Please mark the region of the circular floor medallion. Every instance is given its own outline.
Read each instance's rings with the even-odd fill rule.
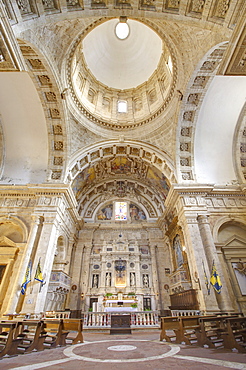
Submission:
[[[108,342],[112,342],[112,340],[98,340],[100,341],[87,342],[76,344],[64,349],[63,354],[71,359],[81,360],[90,362],[109,363],[134,363],[162,359],[166,357],[171,357],[175,355],[180,351],[180,347],[176,345],[172,346],[158,342],[162,346],[163,350],[165,349],[164,353],[161,353],[153,356],[133,358],[96,358],[83,356],[82,354],[77,354],[72,351],[77,349],[81,349],[85,346],[99,344],[103,344]],[[149,348],[155,344],[158,344],[148,340],[142,340],[127,339],[123,340],[117,340],[117,342],[134,342],[139,345],[137,347],[126,344],[121,344],[114,346],[106,347],[107,349],[111,348],[119,347],[123,348],[129,347],[125,351],[129,351],[130,346],[131,350],[137,348],[141,348],[144,342],[149,343]]]
[[[115,346],[111,346],[107,348],[108,350],[117,351],[129,351],[137,349],[137,347],[136,346],[126,345],[119,345]]]

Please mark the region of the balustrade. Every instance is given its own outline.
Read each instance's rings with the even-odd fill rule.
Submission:
[[[119,312],[88,312],[84,314],[84,328],[94,327],[107,328],[111,328],[111,316],[119,314]],[[131,318],[131,328],[142,326],[147,327],[159,327],[158,316],[157,312],[152,311],[144,312],[130,312]],[[125,313],[120,312],[121,315]],[[126,314],[130,314],[127,311]]]

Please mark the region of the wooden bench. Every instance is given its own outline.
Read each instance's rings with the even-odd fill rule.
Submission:
[[[210,316],[206,317],[200,317],[199,320],[200,329],[196,331],[196,333],[198,345],[203,346],[207,346],[210,348],[222,348],[224,347],[224,343],[223,339],[221,335],[224,329],[224,324],[223,322],[225,318],[225,316]]]
[[[54,348],[58,346],[65,346],[66,344],[66,338],[69,332],[64,330],[63,329],[63,321],[62,319],[58,320],[59,319],[44,319],[43,322],[43,334],[46,334],[46,338],[44,342],[45,349],[46,348]]]
[[[224,347],[230,349],[234,349],[234,348],[239,352],[245,353],[246,351],[246,317],[236,317],[238,318],[232,317],[234,318],[225,318],[224,321],[224,331],[220,334],[223,339],[224,343]]]
[[[6,355],[13,356],[18,354],[18,346],[21,342],[21,338],[15,338],[16,322],[12,322],[8,321],[9,322],[0,322],[0,358],[1,358]]]
[[[39,320],[30,320],[24,319],[23,321],[19,321],[17,322],[16,331],[15,337],[21,339],[21,342],[18,346],[18,351],[22,353],[28,353],[34,351],[32,350],[40,351],[44,350],[44,341],[46,340],[46,336],[48,336],[44,333],[43,326],[43,322]]]
[[[77,343],[83,343],[83,333],[82,335],[83,327],[83,319],[62,319],[62,332],[69,332],[69,333],[66,337],[66,343],[76,344]],[[71,332],[75,332],[75,337],[74,335],[73,337]]]
[[[198,342],[197,337],[197,333],[200,329],[200,324],[199,320],[200,316],[188,316],[186,317],[179,317],[179,329],[176,333],[177,337],[176,338],[176,343],[195,344]]]
[[[161,317],[161,326],[160,341],[166,340],[168,342],[172,342],[176,343],[177,336],[178,330],[179,332],[180,326],[179,317],[177,316],[175,317],[169,316],[165,317]]]

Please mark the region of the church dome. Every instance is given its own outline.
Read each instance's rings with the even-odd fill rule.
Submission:
[[[93,122],[114,130],[134,128],[150,122],[162,113],[169,103],[174,90],[174,86],[176,79],[176,69],[170,47],[162,34],[142,22],[123,17],[96,22],[93,26],[83,32],[77,40],[71,50],[67,76],[72,97],[77,109]],[[118,26],[123,26],[129,33],[121,38],[116,33]]]

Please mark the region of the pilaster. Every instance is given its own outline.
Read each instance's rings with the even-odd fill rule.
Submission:
[[[15,285],[13,287],[12,292],[7,309],[7,313],[13,313],[17,311],[19,306],[18,302],[22,302],[23,296],[21,296],[21,288],[28,264],[36,244],[38,241],[38,229],[42,221],[42,218],[38,215],[33,215],[32,218],[32,222],[26,246],[23,252],[23,256],[21,264],[19,269],[20,273],[18,274],[18,278]]]
[[[215,295],[219,306],[221,310],[226,312],[235,310],[234,309],[231,303],[229,292],[226,285],[221,264],[218,255],[214,242],[209,222],[207,215],[202,214],[197,216],[199,230],[207,259],[211,272],[213,263],[214,262],[219,275],[222,282],[222,290],[220,294],[213,291],[211,286],[211,290]]]

